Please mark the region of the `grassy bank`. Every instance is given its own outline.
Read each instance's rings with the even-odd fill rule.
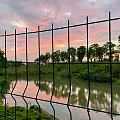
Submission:
[[[112,79],[114,83],[119,84],[120,84],[120,64],[113,64],[111,65],[112,69],[112,73],[110,73],[110,65],[108,64],[89,64],[89,78],[91,81],[102,82],[110,82],[110,77],[112,74]],[[79,80],[80,79],[84,80],[88,80],[88,65],[84,63],[85,64],[71,64],[70,66],[71,70],[71,77],[75,78]],[[68,78],[69,71],[68,68],[68,64],[55,64],[54,66],[55,76],[57,76],[61,78]],[[32,76],[38,76],[39,74],[39,68],[37,64],[33,63],[29,63],[28,66],[28,73],[29,79]],[[53,65],[51,64],[47,64],[45,65],[41,65],[40,68],[41,77],[44,77],[44,75],[52,75],[53,69]],[[26,66],[24,65],[22,66],[17,68],[17,76],[26,76]],[[14,67],[10,67],[8,68],[7,69],[7,76],[11,77],[15,77],[15,69]],[[0,75],[3,76],[5,75],[4,70],[3,68],[0,72]]]
[[[39,120],[39,115],[42,115],[41,116],[41,120],[53,120],[53,116],[45,113],[43,112],[41,112],[41,114],[39,114],[38,110],[39,112],[39,108],[36,106],[31,106],[28,110],[28,120]],[[25,112],[26,114],[26,109],[23,107],[18,106],[17,108],[16,106],[16,112],[17,110],[16,114],[17,120],[26,120],[26,116]],[[15,118],[15,111],[14,113],[15,109],[14,107],[7,107],[7,117],[11,118]],[[5,107],[4,106],[0,106],[0,114],[2,115],[6,114],[4,113]],[[3,118],[1,117],[0,117],[0,120],[4,120],[4,116]],[[56,120],[58,120],[57,118]]]
[[[112,73],[110,75],[110,65],[108,64],[89,64],[89,78],[91,81],[104,82],[110,82],[110,77],[112,74],[112,78],[113,82],[119,83],[120,75],[120,64],[113,64],[111,65],[112,69]],[[84,80],[88,80],[88,66],[85,62],[84,64],[72,64],[70,65],[71,77]],[[68,71],[69,65],[67,64],[55,64],[54,66],[55,76],[57,76],[61,78],[68,78],[69,70]],[[51,64],[47,64],[45,65],[41,65],[40,68],[41,77],[44,77],[44,75],[52,75],[53,69],[53,65]],[[28,66],[28,75],[30,79],[30,76],[38,76],[39,72],[39,69],[37,64],[29,63]],[[17,75],[20,76],[26,76],[26,67],[24,66],[20,66],[22,67],[17,68]],[[13,67],[7,69],[7,75],[10,76],[15,76],[15,68]],[[4,71],[1,71],[0,74],[3,75],[4,75]]]

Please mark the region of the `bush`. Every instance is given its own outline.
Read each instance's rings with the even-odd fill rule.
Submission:
[[[110,75],[104,71],[98,72],[91,71],[89,74],[89,80],[93,81],[102,82],[109,82],[110,80]],[[80,78],[84,80],[88,80],[88,71],[87,70],[82,72],[76,77],[79,78],[80,80]]]

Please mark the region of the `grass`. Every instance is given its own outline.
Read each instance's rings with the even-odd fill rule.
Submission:
[[[53,120],[53,116],[45,113],[43,112],[41,112],[41,114],[39,114],[38,110],[39,112],[39,108],[38,107],[34,105],[35,106],[30,107],[28,110],[28,120],[39,120],[39,115],[42,115],[41,116],[41,120]],[[16,111],[17,120],[26,120],[26,113],[25,115],[26,111],[26,108],[18,106],[16,108],[17,113]],[[6,108],[7,110],[7,117],[11,118],[15,118],[15,107],[8,107]],[[0,106],[0,114],[2,115],[6,114],[4,113],[5,109],[5,107],[4,106]],[[0,120],[4,120],[4,116],[3,119],[1,116]],[[56,120],[58,120],[57,118]]]

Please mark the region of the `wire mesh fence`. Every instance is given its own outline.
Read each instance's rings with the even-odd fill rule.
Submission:
[[[115,21],[120,20],[120,18],[111,18],[111,14],[109,12],[109,19],[98,21],[93,22],[89,22],[88,16],[86,19],[86,23],[82,24],[72,25],[69,24],[69,19],[68,21],[68,25],[64,27],[54,28],[53,25],[53,23],[51,29],[44,30],[40,30],[40,28],[38,25],[38,30],[33,32],[28,32],[27,27],[25,33],[18,33],[17,34],[16,29],[14,34],[8,34],[7,35],[6,30],[4,35],[0,35],[1,38],[5,37],[4,38],[4,48],[5,53],[4,68],[5,76],[3,84],[2,83],[1,94],[2,95],[4,102],[5,110],[4,114],[0,114],[0,118],[5,118],[5,120],[9,119],[16,120],[17,118],[17,113],[16,115],[17,109],[16,110],[17,105],[17,101],[15,98],[15,96],[17,96],[21,97],[24,101],[26,105],[26,120],[28,120],[29,115],[28,112],[29,107],[28,102],[26,99],[27,98],[34,100],[37,104],[39,108],[39,120],[41,120],[41,106],[39,102],[40,101],[44,101],[50,103],[52,109],[54,114],[53,113],[54,120],[56,119],[56,111],[53,104],[54,104],[66,105],[68,110],[69,112],[69,119],[72,120],[72,113],[70,107],[74,107],[84,109],[86,110],[88,114],[89,120],[91,120],[91,118],[90,111],[94,111],[99,112],[106,113],[111,115],[111,119],[113,120],[113,115],[120,115],[119,113],[114,113],[113,110],[113,94],[112,75],[112,64],[120,64],[118,63],[113,63],[112,60],[112,56],[111,45],[110,43],[109,50],[110,51],[109,58],[109,62],[90,62],[89,59],[89,52],[88,54],[89,48],[89,25],[95,24],[104,23],[108,24],[109,28],[108,27],[109,38],[108,42],[112,43],[111,42],[111,21]],[[54,60],[54,59],[48,64],[51,64],[53,69],[52,74],[52,78],[53,82],[52,87],[53,87],[51,96],[49,100],[42,99],[38,98],[38,93],[39,95],[41,85],[40,82],[41,78],[40,80],[41,75],[40,72],[41,63],[40,65],[40,60],[39,58],[38,65],[38,69],[39,77],[38,75],[39,80],[38,83],[39,89],[37,90],[36,97],[30,97],[25,95],[27,88],[28,90],[29,78],[29,74],[28,76],[29,68],[29,63],[32,63],[28,61],[28,35],[36,33],[38,37],[38,55],[40,59],[41,51],[41,46],[40,42],[41,38],[40,34],[44,32],[46,32],[50,31],[51,33],[51,49],[53,54],[54,52],[54,31],[58,31],[62,29],[67,29],[67,33],[68,41],[67,45],[68,53],[68,62],[62,63],[56,63]],[[110,112],[102,110],[94,109],[89,107],[90,105],[91,90],[90,73],[90,64],[108,64],[110,69],[109,76],[110,74],[110,81],[111,105],[110,109],[111,108]],[[71,92],[72,87],[71,86],[71,64],[83,64],[87,65],[87,69],[88,91],[88,98],[87,105],[86,107],[75,105],[70,104]],[[70,29],[73,28],[79,27],[80,26],[85,26],[86,28],[86,33],[87,39],[86,37],[87,55],[87,61],[85,62],[81,62],[77,63],[75,62],[71,62],[70,53],[70,46],[71,48],[70,41]],[[69,92],[67,102],[66,104],[65,103],[53,101],[53,98],[55,90],[55,83],[56,85],[55,78],[55,65],[57,64],[67,64],[68,66],[68,74],[69,88]],[[25,88],[22,95],[13,93],[16,87],[18,79],[17,74],[18,73],[17,60],[17,36],[21,36],[19,35],[25,35],[25,53],[26,59],[25,57],[25,62],[26,72],[26,83]],[[13,87],[11,92],[5,92],[4,89],[7,79],[7,50],[6,52],[7,46],[7,37],[10,36],[14,36],[14,51],[15,57],[14,55],[15,63],[15,67],[14,71],[15,75],[15,83]],[[11,117],[7,116],[7,104],[5,94],[10,94],[13,99],[15,104],[14,109],[14,118],[9,118]]]

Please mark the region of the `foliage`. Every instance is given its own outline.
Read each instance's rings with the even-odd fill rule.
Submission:
[[[5,60],[4,53],[0,48],[0,68],[3,68],[4,66]]]
[[[66,51],[62,51],[60,54],[61,62],[65,62],[68,61],[68,55]]]
[[[12,60],[8,60],[10,61],[7,61],[6,65],[7,63],[7,67],[16,67],[14,66],[19,67],[23,65],[22,61],[16,61],[16,62]]]
[[[82,62],[86,52],[86,47],[84,46],[79,46],[81,47],[77,48],[77,53],[78,61],[81,62]]]
[[[108,42],[103,45],[105,46],[103,46],[105,51],[104,51],[106,55],[110,56],[110,49],[111,51],[111,57],[113,57],[114,52],[115,54],[115,49],[116,45],[111,42]]]
[[[43,64],[49,63],[50,57],[50,53],[46,53],[46,55],[41,54],[40,57],[40,61],[39,59],[39,58],[37,58],[33,61],[38,62],[41,61],[39,62]]]
[[[96,50],[96,56],[98,57],[99,61],[102,61],[103,59],[104,51],[104,47],[98,47]]]
[[[51,55],[52,62],[53,60],[55,63],[59,63],[60,61],[60,50],[53,52]]]
[[[97,50],[99,46],[98,44],[92,44],[90,47],[91,51],[90,50],[89,54],[91,54],[91,55],[94,60],[94,62],[97,56]],[[91,52],[91,53],[90,53],[90,52]]]
[[[67,50],[68,56],[70,53],[71,62],[75,62],[76,50],[76,49],[72,47],[68,49]]]

